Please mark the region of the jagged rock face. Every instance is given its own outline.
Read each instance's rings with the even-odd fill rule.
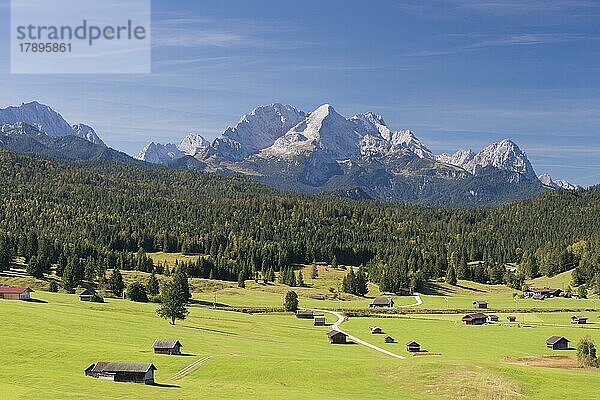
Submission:
[[[559,179],[555,179],[557,180],[552,179],[550,175],[546,173],[539,176],[539,180],[541,181],[544,186],[555,189],[575,190],[581,188],[581,186],[572,184],[565,180]]]
[[[79,137],[97,145],[105,146],[105,144],[98,136],[93,128],[87,125],[81,123],[72,126],[73,131],[75,132],[75,136]]]
[[[462,167],[466,166],[474,157],[476,155],[469,149],[461,149],[451,155],[447,154],[443,154],[437,155],[436,154],[435,159],[441,162]]]
[[[239,161],[260,151],[274,144],[276,140],[293,127],[306,118],[306,114],[291,106],[275,103],[267,106],[258,107],[242,117],[235,127],[228,128],[220,137],[216,139],[203,157],[217,156],[232,161]]]
[[[210,146],[210,142],[209,142],[202,136],[198,133],[189,133],[181,142],[178,146],[179,150],[187,155],[193,156],[203,151]]]
[[[164,144],[152,142],[146,145],[135,157],[136,159],[156,164],[165,164],[177,159],[182,158],[187,155],[189,156],[193,156],[204,151],[211,144],[198,133],[189,133],[181,142],[179,145],[168,143]]]
[[[8,130],[12,126],[18,123],[24,123],[33,126],[41,132],[51,136],[76,136],[87,140],[95,144],[104,145],[104,143],[90,126],[83,124],[79,124],[71,126],[61,115],[48,106],[35,101],[27,103],[24,103],[20,106],[10,106],[0,110],[0,126],[8,125],[3,129]]]
[[[171,143],[164,144],[151,142],[144,147],[135,157],[136,159],[156,164],[163,164],[168,161],[180,158],[186,155],[179,150],[177,146]]]

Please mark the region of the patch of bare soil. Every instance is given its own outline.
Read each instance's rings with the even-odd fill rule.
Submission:
[[[521,365],[552,368],[571,369],[591,370],[594,371],[600,371],[598,368],[578,368],[577,356],[530,356],[528,357],[505,357],[502,361],[507,363]]]

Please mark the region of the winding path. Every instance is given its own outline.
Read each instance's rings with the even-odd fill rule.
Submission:
[[[406,308],[407,307],[417,306],[423,304],[423,302],[421,298],[419,293],[415,292],[414,295],[414,297],[416,302],[412,304],[407,305],[397,306],[398,307]]]
[[[315,310],[315,311],[332,314],[337,317],[337,321],[332,325],[332,329],[341,332],[345,334],[352,340],[357,343],[365,346],[385,354],[399,359],[403,359],[406,358],[402,356],[381,348],[374,345],[356,337],[342,330],[339,325],[344,322],[344,316],[338,312],[325,310]]]

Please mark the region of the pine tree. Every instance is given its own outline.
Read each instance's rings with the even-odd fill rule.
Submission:
[[[358,270],[358,272],[356,276],[356,294],[360,295],[361,296],[365,296],[368,292],[368,278],[367,273],[365,268],[362,264]]]
[[[150,276],[146,285],[147,291],[149,295],[155,296],[159,294],[159,282],[156,276],[154,271],[153,271]]]
[[[458,283],[457,282],[456,272],[453,266],[449,266],[446,274],[445,281],[450,285],[454,286]]]
[[[311,279],[313,279],[313,280],[318,278],[318,270],[317,266],[313,264],[311,271]]]
[[[122,294],[125,287],[124,283],[123,278],[118,268],[113,270],[109,278],[108,285],[110,291],[116,296],[120,297]]]
[[[133,301],[138,302],[148,302],[146,287],[140,282],[131,282],[127,287],[126,294],[127,298]]]
[[[187,304],[191,296],[187,275],[184,270],[180,267],[178,267],[173,275],[173,285],[178,291],[180,295],[183,302]]]
[[[283,306],[286,312],[287,311],[293,311],[295,312],[298,308],[298,298],[297,294],[293,291],[288,291],[285,296],[284,299]]]
[[[238,287],[243,288],[245,288],[245,275],[243,271],[240,271],[238,275]]]
[[[297,282],[298,283],[296,283],[298,287],[304,287],[305,285],[305,283],[303,277],[302,271],[299,271],[298,273]]]

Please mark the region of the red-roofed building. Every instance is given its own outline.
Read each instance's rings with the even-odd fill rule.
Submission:
[[[9,300],[30,300],[30,293],[34,291],[30,288],[24,287],[0,286],[0,299]]]

